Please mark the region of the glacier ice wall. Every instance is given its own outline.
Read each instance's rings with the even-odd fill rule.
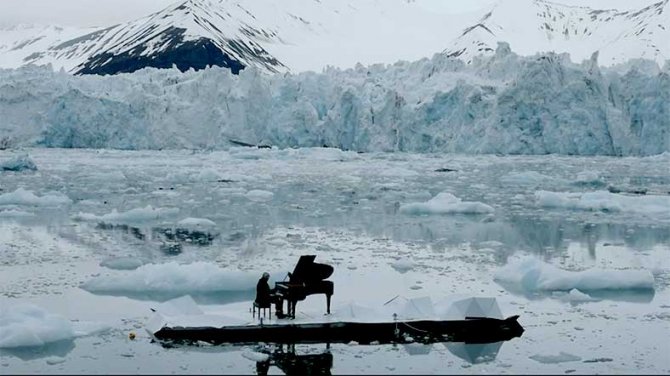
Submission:
[[[187,148],[192,149],[224,149],[231,146],[230,140],[287,147],[329,146],[347,150],[524,154],[619,155],[651,155],[670,151],[670,63],[660,69],[654,62],[640,61],[605,69],[597,66],[597,56],[580,64],[571,63],[568,55],[549,53],[523,58],[511,52],[508,45],[501,43],[494,56],[478,58],[470,65],[438,54],[430,59],[386,65],[359,66],[345,70],[329,68],[320,73],[308,72],[295,75],[266,75],[249,68],[236,77],[226,69],[216,68],[181,73],[176,69],[161,70],[149,68],[134,73],[111,76],[73,76],[44,67],[29,67],[13,70],[0,70],[0,138],[10,138],[16,146],[39,145],[51,147],[143,149]]]

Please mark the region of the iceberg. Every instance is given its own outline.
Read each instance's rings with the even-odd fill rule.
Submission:
[[[464,201],[450,193],[446,192],[442,192],[426,202],[422,203],[409,203],[400,205],[399,212],[407,214],[482,214],[494,212],[494,209],[490,206],[480,202],[474,202]]]
[[[556,291],[569,291],[576,289],[582,292],[601,290],[624,290],[631,289],[654,290],[654,277],[650,271],[638,269],[606,269],[594,268],[582,271],[569,271],[561,269],[530,256],[509,262],[495,272],[494,279],[498,282],[528,291],[543,291],[547,292]],[[570,292],[570,297],[577,297],[582,296],[575,292]]]
[[[652,195],[631,196],[605,191],[583,192],[555,192],[539,190],[535,192],[535,198],[538,205],[542,207],[553,208],[560,208],[577,210],[623,212],[630,212],[667,215],[670,216],[670,196]]]

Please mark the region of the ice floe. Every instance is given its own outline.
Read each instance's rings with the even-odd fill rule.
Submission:
[[[261,272],[250,272],[223,269],[213,263],[203,262],[197,262],[189,264],[180,264],[175,262],[160,264],[145,264],[132,271],[120,271],[114,274],[94,277],[80,286],[88,292],[117,294],[130,293],[163,293],[172,296],[179,296],[187,294],[197,294],[220,293],[242,291],[253,291],[260,276]]]
[[[639,269],[604,269],[594,268],[582,271],[571,271],[563,270],[530,256],[526,256],[520,259],[511,261],[506,265],[497,270],[494,277],[496,281],[527,291],[569,291],[573,289],[584,291],[603,290],[654,289],[654,277],[650,271]]]
[[[215,227],[216,223],[208,219],[204,218],[197,218],[189,217],[184,219],[177,222],[177,225],[182,228],[191,229],[198,229]]]
[[[558,295],[558,299],[564,301],[575,303],[590,302],[598,301],[601,299],[594,298],[589,295],[582,292],[575,288],[574,288],[565,294]]]
[[[579,361],[581,360],[581,357],[567,353],[563,352],[559,352],[557,355],[553,354],[536,354],[529,357],[529,358],[541,363],[546,364],[553,364],[566,362]]]
[[[119,257],[115,258],[110,258],[103,260],[100,264],[100,266],[116,270],[133,270],[145,264],[143,260],[133,257]]]
[[[71,340],[77,337],[85,336],[110,329],[106,324],[91,322],[72,322],[63,316],[51,313],[38,306],[22,302],[10,304],[4,304],[0,308],[0,348],[15,348],[40,346],[59,341]]]
[[[481,214],[494,212],[494,208],[481,202],[476,202],[464,201],[450,193],[446,192],[442,192],[426,202],[418,202],[403,204],[399,206],[399,212],[407,214]]]
[[[415,262],[409,259],[401,259],[396,261],[390,264],[396,270],[401,273],[404,273],[414,268],[415,266]]]
[[[606,185],[604,181],[601,177],[599,173],[595,171],[590,171],[589,170],[580,172],[576,176],[575,180],[573,180],[571,184],[579,186],[589,186],[598,187]]]
[[[614,193],[606,191],[584,192],[556,192],[540,190],[535,192],[535,198],[538,205],[542,207],[597,211],[629,212],[633,212],[653,214],[663,214],[670,215],[670,196],[651,195],[633,196]]]
[[[110,213],[100,216],[90,213],[85,213],[81,212],[73,216],[73,219],[83,221],[91,221],[102,222],[110,224],[140,224],[152,221],[165,220],[173,217],[179,213],[179,208],[153,208],[150,204],[145,207],[132,209],[124,212],[119,212],[115,209]]]
[[[37,167],[33,160],[26,154],[21,154],[14,157],[4,161],[0,162],[0,171],[13,171],[17,172],[26,170],[33,171],[37,170]]]
[[[53,191],[44,193],[42,196],[38,196],[33,192],[20,187],[13,192],[2,194],[0,194],[0,205],[12,205],[35,206],[57,206],[71,204],[72,202],[67,196],[59,192],[55,192]]]

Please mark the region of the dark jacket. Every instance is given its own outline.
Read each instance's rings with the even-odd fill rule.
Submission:
[[[271,296],[270,298],[271,291],[270,287],[268,283],[264,278],[260,278],[257,284],[256,293],[256,297],[255,302],[260,306],[269,306],[271,303]]]

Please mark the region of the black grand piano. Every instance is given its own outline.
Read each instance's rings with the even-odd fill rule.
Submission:
[[[334,292],[334,283],[325,279],[330,277],[335,269],[332,266],[314,262],[316,255],[302,255],[295,267],[293,272],[287,275],[289,281],[275,282],[275,294],[288,302],[288,310],[287,315],[292,318],[295,318],[295,314],[297,302],[305,299],[307,296],[315,294],[325,294],[327,303],[327,313],[330,314],[330,309],[331,297]]]

